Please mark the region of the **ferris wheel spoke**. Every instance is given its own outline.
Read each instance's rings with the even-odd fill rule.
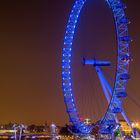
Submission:
[[[100,78],[101,80],[102,78],[102,83],[104,83],[104,85],[107,89],[109,92],[105,93],[108,94],[106,93],[110,94],[107,96],[112,96],[112,89],[110,85],[107,81],[105,77],[100,68],[101,67],[96,67],[96,69],[97,73]],[[126,113],[125,113],[123,108],[122,107],[122,112],[121,113],[123,117],[129,126],[131,127],[131,123],[127,116],[126,117]],[[110,98],[109,103],[111,99],[112,98]],[[119,122],[118,119],[117,122]],[[104,90],[104,92],[105,92],[105,91]]]
[[[108,103],[109,104],[111,99],[110,95],[107,89],[106,85],[100,72],[100,68],[96,66],[96,71],[101,84],[103,90]]]
[[[129,119],[124,111],[124,109],[123,109],[121,114],[122,114],[123,117],[127,123],[130,127],[131,129],[132,127],[131,123]]]
[[[110,98],[112,95],[112,89],[110,85],[107,81],[105,77],[100,68],[101,67],[97,67],[96,65],[96,71],[98,75],[100,78],[100,80],[101,78],[103,82],[109,93]]]

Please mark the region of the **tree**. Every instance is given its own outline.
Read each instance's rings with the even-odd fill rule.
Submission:
[[[71,136],[72,135],[68,129],[66,125],[65,127],[62,127],[59,132],[59,135]]]

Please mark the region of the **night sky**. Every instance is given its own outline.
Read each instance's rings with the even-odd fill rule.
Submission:
[[[54,122],[60,125],[63,125],[68,122],[68,117],[65,111],[65,103],[64,105],[61,84],[61,52],[63,44],[63,39],[68,16],[74,0],[54,0],[28,1],[30,0],[18,1],[13,0],[11,1],[5,1],[0,3],[0,113],[0,123],[16,122],[23,123],[36,123],[40,124],[45,122],[49,123]],[[73,85],[75,97],[78,100],[77,105],[79,110],[83,117],[91,117],[96,120],[100,118],[105,111],[107,105],[100,86],[97,76],[94,69],[90,67],[84,67],[79,63],[83,56],[91,58],[92,57],[113,60],[113,66],[115,63],[115,47],[116,43],[115,38],[115,34],[113,21],[110,9],[107,8],[104,0],[89,0],[82,12],[81,15],[75,36],[73,54],[73,69],[72,73],[73,79]],[[133,41],[130,48],[133,59],[130,66],[131,79],[128,83],[127,90],[129,96],[139,104],[140,98],[140,78],[139,74],[140,68],[139,63],[140,57],[139,53],[140,49],[140,41],[139,37],[140,31],[140,14],[139,1],[127,0],[123,0],[127,5],[126,13],[132,23],[129,26],[129,31]],[[129,97],[125,100],[124,107],[129,118],[132,120],[140,121],[140,107],[132,102]],[[114,72],[114,66],[111,68],[104,68],[106,73],[111,73],[112,79]],[[86,96],[87,101],[84,100]]]

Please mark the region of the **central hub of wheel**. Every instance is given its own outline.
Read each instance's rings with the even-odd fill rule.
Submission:
[[[96,67],[97,66],[110,66],[111,64],[111,62],[106,60],[102,60],[92,59],[87,59],[83,58],[83,61],[82,61],[84,65],[92,65]]]

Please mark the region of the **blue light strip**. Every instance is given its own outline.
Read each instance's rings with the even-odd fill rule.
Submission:
[[[116,28],[118,43],[118,61],[116,75],[116,79],[115,86],[113,92],[112,99],[109,106],[107,111],[101,123],[102,123],[102,127],[100,131],[102,133],[104,133],[110,131],[111,134],[113,130],[113,129],[107,131],[106,129],[110,128],[110,126],[105,125],[106,121],[107,121],[111,118],[112,119],[114,118],[114,114],[123,112],[122,105],[122,99],[117,98],[117,93],[122,92],[126,92],[126,86],[128,78],[127,78],[129,69],[129,61],[124,61],[124,59],[121,59],[122,57],[127,56],[129,57],[129,48],[130,38],[128,34],[128,24],[127,19],[124,12],[125,5],[120,2],[122,1],[118,0],[108,0],[107,2],[111,8],[113,12],[115,24],[116,24]],[[121,78],[125,73],[127,76],[122,80]],[[121,22],[124,21],[126,22]],[[116,113],[115,111],[116,109]],[[115,129],[115,126],[114,127]]]
[[[83,6],[86,1],[87,0],[77,0],[74,5],[71,12],[67,26],[66,31],[65,37],[64,40],[63,54],[62,61],[62,83],[63,87],[64,99],[66,105],[67,111],[69,115],[70,121],[80,133],[85,134],[91,133],[90,132],[90,127],[86,125],[80,120],[75,103],[75,102],[72,89],[71,70],[71,66],[72,48],[72,44],[74,36],[76,26],[80,12]]]

